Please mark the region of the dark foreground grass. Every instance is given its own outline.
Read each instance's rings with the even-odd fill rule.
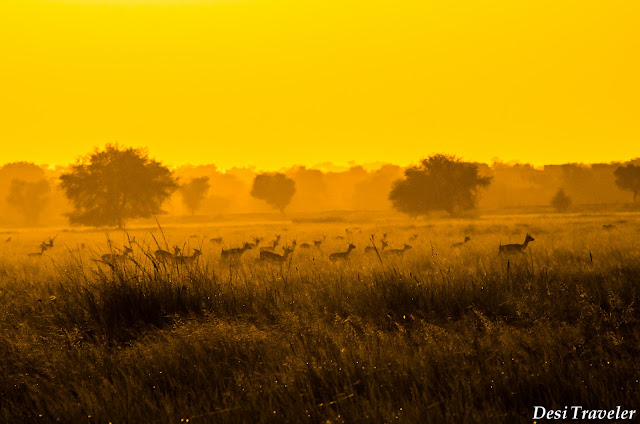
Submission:
[[[639,260],[624,255],[597,265],[580,264],[569,254],[560,259],[565,266],[530,267],[526,262],[505,269],[503,262],[482,268],[453,271],[431,266],[406,267],[335,268],[217,267],[200,266],[180,270],[149,263],[93,273],[75,263],[60,268],[54,276],[34,282],[32,274],[4,265],[0,298],[0,421],[9,422],[234,422],[531,422],[534,404],[557,409],[571,404],[592,408],[640,407]]]

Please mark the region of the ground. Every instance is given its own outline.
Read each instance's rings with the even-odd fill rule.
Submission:
[[[0,248],[0,420],[7,422],[358,422],[530,422],[537,404],[553,410],[576,404],[589,409],[633,408],[640,405],[640,338],[638,305],[640,301],[640,215],[631,213],[495,215],[470,219],[407,219],[379,214],[337,215],[291,220],[200,223],[191,225],[133,226],[126,232],[84,229],[43,229],[6,232]],[[258,247],[267,245],[280,233],[282,246],[326,239],[321,248],[295,249],[291,260],[282,265],[257,263],[258,249],[248,250],[239,261],[220,261],[221,248],[238,247],[255,237],[265,238]],[[175,244],[187,255],[200,248],[203,254],[194,265],[177,266],[156,261],[152,252],[160,248],[171,251]],[[385,232],[391,249],[413,246],[401,257],[364,253],[373,238],[378,249]],[[133,248],[132,261],[112,267],[98,261],[102,254],[121,251],[126,246]],[[529,232],[536,239],[520,255],[498,255],[499,244],[522,243]],[[357,246],[345,263],[329,262],[329,253],[345,251],[349,242]],[[39,257],[26,256],[57,233],[54,246]],[[222,246],[208,241],[222,235]],[[454,249],[467,235],[472,240]]]

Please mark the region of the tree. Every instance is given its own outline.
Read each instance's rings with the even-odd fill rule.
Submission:
[[[563,189],[559,189],[553,197],[550,202],[551,206],[555,208],[559,212],[565,212],[572,206],[572,201],[570,197],[565,193]]]
[[[175,179],[169,169],[158,162],[149,158],[145,150],[130,148],[121,148],[116,145],[107,145],[103,151],[96,150],[92,153],[79,159],[69,172],[61,176],[61,187],[74,206],[74,211],[68,215],[72,224],[82,224],[94,226],[107,225],[116,225],[121,229],[124,225],[125,220],[133,218],[148,218],[155,214],[161,213],[161,205],[178,187]]]
[[[615,183],[620,189],[633,192],[634,205],[636,203],[637,197],[638,192],[640,192],[640,167],[630,163],[619,167],[614,171],[615,179],[616,177]]]
[[[396,180],[393,184],[389,197],[395,209],[413,216],[424,215],[431,211],[443,210],[454,216],[462,211],[472,209],[476,204],[478,188],[489,186],[492,177],[479,177],[476,164],[461,161],[454,156],[438,154],[423,160],[419,166],[410,167],[406,169],[404,179]]]
[[[184,204],[193,216],[198,209],[199,209],[210,187],[209,181],[209,177],[202,177],[198,178],[195,178],[180,187],[180,192]]]
[[[42,212],[44,207],[49,200],[50,186],[46,179],[42,179],[36,182],[30,182],[19,179],[13,179],[10,184],[9,193],[6,198],[7,203],[23,216],[26,223],[33,224],[37,223],[39,217]]]
[[[251,196],[265,201],[273,207],[283,212],[286,207],[290,202],[296,190],[294,181],[280,172],[275,174],[260,174],[255,177],[251,192]]]

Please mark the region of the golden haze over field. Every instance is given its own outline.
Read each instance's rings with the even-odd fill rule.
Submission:
[[[638,1],[312,0],[0,0],[0,422],[23,423],[425,423],[525,423],[574,405],[583,408],[582,420],[602,421],[604,414],[634,411],[640,406],[640,202]]]
[[[129,0],[25,0],[0,2],[0,93],[0,139],[3,162],[23,160],[39,163],[67,164],[97,145],[117,141],[125,145],[148,147],[155,157],[171,165],[214,163],[223,168],[252,165],[267,171],[297,164],[390,162],[404,166],[432,152],[456,153],[471,161],[491,162],[494,157],[537,164],[623,160],[638,156],[640,93],[637,21],[640,16],[640,3],[629,1],[539,1],[526,3],[509,1],[445,1],[231,0],[209,1]]]

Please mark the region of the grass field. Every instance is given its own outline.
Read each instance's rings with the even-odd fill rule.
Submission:
[[[61,230],[53,246],[40,257],[27,257],[56,230],[13,232],[11,242],[0,241],[0,422],[197,422],[315,422],[531,422],[534,404],[556,409],[573,404],[595,409],[640,407],[640,287],[640,214],[612,214],[495,216],[470,220],[416,221],[362,217],[361,222],[328,219],[136,228],[123,232]],[[283,266],[257,263],[258,249],[248,250],[239,261],[220,260],[221,247],[238,247],[258,235],[266,246],[278,233],[283,246],[327,238],[321,248],[297,249]],[[194,265],[180,266],[160,263],[150,254],[159,247],[170,250],[176,244],[187,254],[200,247],[204,253]],[[377,243],[385,232],[391,248],[414,247],[398,258],[363,253],[373,232]],[[110,267],[93,260],[110,251],[108,241],[118,250],[129,245],[134,251],[126,265]],[[523,255],[497,256],[499,244],[522,243],[527,232],[535,238]],[[328,254],[346,250],[349,241],[357,246],[346,263],[329,262]],[[467,236],[472,239],[458,249],[450,246]],[[208,241],[217,235],[225,238],[221,246]]]

